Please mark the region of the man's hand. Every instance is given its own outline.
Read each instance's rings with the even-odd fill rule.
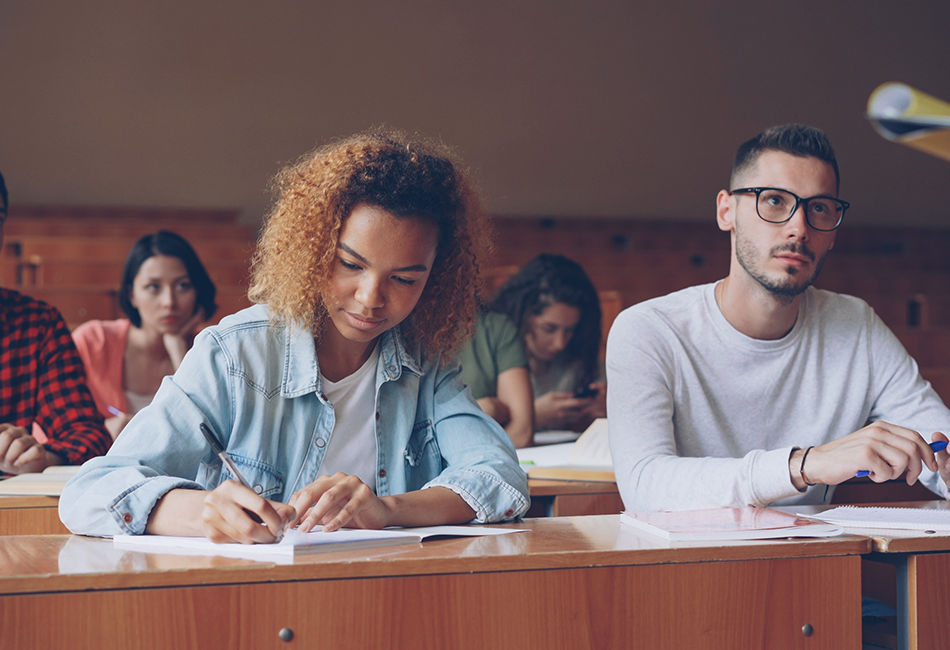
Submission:
[[[939,473],[942,479],[946,485],[950,486],[950,446],[948,448],[935,454]],[[950,440],[943,432],[935,432],[932,436],[932,441],[946,441]]]
[[[804,472],[809,482],[836,485],[854,477],[859,471],[867,470],[873,482],[883,482],[895,479],[906,473],[905,478],[908,485],[914,485],[925,464],[931,471],[938,472],[938,461],[928,443],[915,431],[885,422],[878,421],[842,438],[811,449],[805,463]],[[789,460],[789,471],[793,484],[799,489],[806,488],[800,472],[804,450],[798,450],[792,454]],[[940,471],[945,481],[950,475],[950,457],[947,457]]]
[[[62,464],[62,459],[57,455],[49,451],[35,439],[27,429],[3,422],[0,426],[0,471],[10,474],[18,474],[40,472],[49,466]]]

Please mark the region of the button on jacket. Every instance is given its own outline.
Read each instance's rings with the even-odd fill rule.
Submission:
[[[276,326],[269,321],[265,305],[243,310],[201,333],[174,376],[166,378],[151,404],[134,416],[106,456],[88,461],[66,487],[60,500],[60,518],[73,533],[105,536],[143,533],[150,512],[162,495],[175,488],[210,490],[231,477],[200,432],[199,425],[204,421],[217,436],[254,490],[269,499],[285,503],[294,492],[315,481],[333,433],[336,413],[322,392],[315,346],[311,331],[292,326]],[[507,433],[479,409],[460,379],[460,365],[423,361],[418,349],[410,353],[396,328],[381,335],[376,378],[376,491],[379,497],[439,486],[457,492],[475,512],[475,523],[494,522],[522,515],[529,505],[526,481]]]

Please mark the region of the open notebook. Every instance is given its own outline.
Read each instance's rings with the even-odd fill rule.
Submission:
[[[519,459],[528,473],[529,478],[563,480],[615,482],[615,478],[609,446],[607,423],[607,418],[599,418],[594,421],[574,443],[529,448],[518,450]]]
[[[808,517],[848,528],[918,530],[930,533],[950,534],[950,510],[941,509],[883,507],[840,506]]]
[[[23,474],[0,480],[0,496],[60,496],[65,485],[79,470],[81,466],[64,466],[60,465],[47,467],[43,472]]]
[[[408,544],[417,544],[426,538],[441,536],[482,536],[526,532],[527,529],[502,528],[483,526],[431,526],[416,528],[397,528],[378,530],[356,529],[344,529],[328,533],[318,531],[306,533],[295,530],[289,531],[280,542],[272,544],[217,544],[203,537],[183,537],[152,535],[117,535],[112,538],[116,548],[148,552],[194,555],[217,555],[280,563],[291,563],[294,557],[314,553]]]

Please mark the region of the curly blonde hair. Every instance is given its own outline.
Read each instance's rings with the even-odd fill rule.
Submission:
[[[293,323],[312,330],[318,341],[329,319],[324,300],[343,222],[360,202],[377,206],[398,217],[423,219],[437,225],[439,234],[436,257],[425,288],[412,314],[400,325],[400,333],[409,345],[419,343],[426,358],[448,361],[471,332],[477,308],[479,261],[485,259],[491,248],[491,229],[476,191],[455,154],[446,145],[421,137],[393,131],[369,131],[320,147],[280,171],[271,185],[276,199],[267,217],[252,264],[249,297],[253,303],[267,303],[271,319],[280,324]]]

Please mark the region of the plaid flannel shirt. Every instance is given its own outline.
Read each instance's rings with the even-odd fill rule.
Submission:
[[[0,286],[0,423],[8,423],[30,429],[35,421],[50,438],[44,447],[63,458],[67,464],[81,464],[90,458],[105,454],[112,442],[85,382],[83,365],[64,319],[54,307]]]

